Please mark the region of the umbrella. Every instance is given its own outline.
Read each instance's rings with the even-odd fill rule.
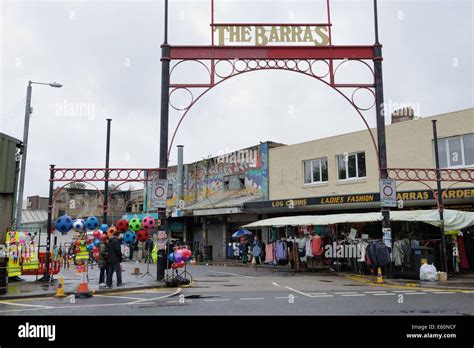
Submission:
[[[248,235],[252,236],[253,234],[253,233],[249,231],[244,229],[241,229],[237,231],[232,235],[233,238],[237,238]]]

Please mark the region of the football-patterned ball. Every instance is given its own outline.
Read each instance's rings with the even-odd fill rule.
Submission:
[[[67,215],[63,215],[57,219],[55,226],[57,230],[64,233],[65,232],[67,232],[72,229],[73,221],[71,217]]]
[[[149,230],[153,228],[155,225],[155,219],[149,215],[142,220],[142,228]]]
[[[85,222],[83,219],[75,219],[72,224],[73,228],[76,232],[82,232],[84,230]]]
[[[121,219],[117,221],[115,225],[118,231],[125,232],[128,230],[129,225],[128,221],[124,219]]]
[[[140,219],[136,218],[134,218],[129,221],[129,229],[134,232],[136,232],[140,230],[142,226]]]
[[[85,222],[87,230],[96,230],[99,225],[99,221],[96,216],[91,216],[87,218]]]

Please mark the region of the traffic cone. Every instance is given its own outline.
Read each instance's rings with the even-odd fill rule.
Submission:
[[[134,273],[133,271],[132,275],[139,275],[143,273],[140,272],[140,268],[138,267],[139,265],[139,261],[137,260],[135,265],[136,267],[134,269]]]
[[[59,281],[59,283],[57,287],[57,294],[56,292],[55,297],[64,297],[66,296],[64,292],[64,284],[62,276],[60,276]]]
[[[382,284],[383,282],[382,272],[380,267],[378,267],[377,280],[377,284]]]
[[[75,295],[76,297],[81,296],[88,297],[92,297],[93,295],[92,291],[90,291],[88,287],[88,283],[87,279],[86,272],[82,272],[81,276],[81,280],[79,286],[76,291]]]

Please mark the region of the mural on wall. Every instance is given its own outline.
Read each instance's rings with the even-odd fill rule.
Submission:
[[[253,194],[262,196],[262,198],[268,196],[268,176],[267,143],[248,148],[228,153],[194,163],[184,165],[184,173],[183,200],[186,207],[206,199],[223,199],[229,197],[236,197]],[[177,177],[176,166],[169,168],[168,172],[169,188],[167,205],[171,207],[178,205],[177,188]]]

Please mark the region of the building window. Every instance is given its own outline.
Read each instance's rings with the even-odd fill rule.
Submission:
[[[321,159],[308,160],[303,162],[304,168],[304,183],[306,184],[326,182],[328,181],[328,175],[327,158],[319,158]]]
[[[474,165],[474,133],[457,137],[445,138],[438,140],[438,147],[440,167],[442,168],[459,167],[470,166]]]
[[[362,178],[366,178],[366,171],[365,152],[354,153],[344,154],[336,156],[337,168],[338,176],[338,180],[342,180]]]
[[[224,176],[223,181],[224,189],[225,191],[234,190],[238,190],[245,189],[245,177],[244,173],[239,175],[232,175]]]

